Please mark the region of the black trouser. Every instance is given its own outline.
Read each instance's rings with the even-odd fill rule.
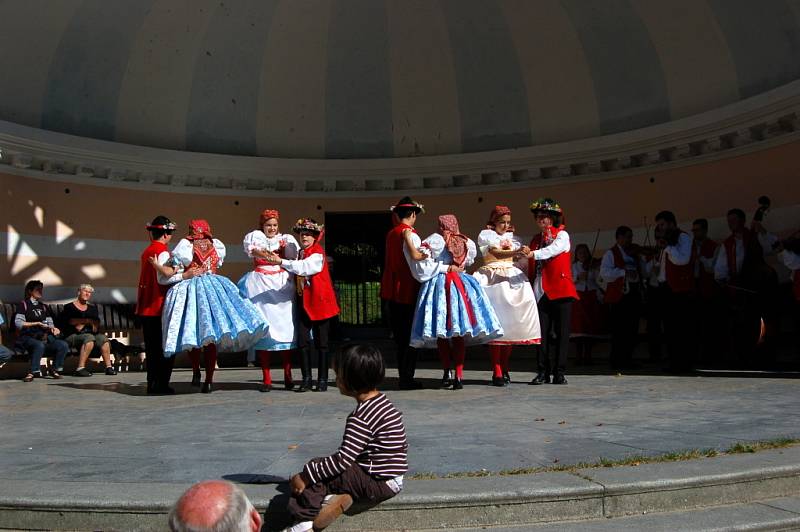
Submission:
[[[299,310],[297,323],[298,329],[298,347],[300,348],[301,366],[304,381],[308,382],[312,378],[311,373],[312,359],[310,342],[312,335],[314,347],[317,351],[318,365],[318,382],[326,382],[328,378],[329,356],[329,329],[332,318],[316,321],[311,319],[305,311],[302,300],[298,300],[296,306]]]
[[[171,377],[174,361],[174,357],[165,357],[163,352],[162,335],[162,316],[138,316],[142,325],[146,356],[147,380],[147,385],[148,391],[157,391],[162,390],[168,387]]]
[[[623,295],[620,301],[609,305],[611,324],[611,352],[610,357],[611,367],[615,369],[631,366],[632,356],[638,339],[641,303],[639,288],[631,284],[629,293]]]
[[[663,316],[665,341],[669,358],[669,368],[674,371],[685,371],[690,370],[694,362],[696,347],[694,336],[694,325],[691,314],[692,306],[692,292],[673,292],[665,282],[660,287],[664,296],[664,312]]]
[[[648,285],[646,292],[646,306],[645,310],[646,318],[646,331],[649,356],[652,361],[656,362],[661,360],[662,356],[663,327],[666,309],[666,290],[661,288]]]
[[[572,298],[563,298],[551,300],[544,294],[538,303],[538,308],[542,339],[537,354],[537,367],[538,373],[546,375],[565,375],[570,333]]]
[[[397,349],[397,356],[398,374],[400,383],[407,383],[413,380],[415,372],[417,355],[415,349],[410,347],[409,345],[415,309],[413,304],[403,304],[390,301],[389,303],[390,317],[390,323],[393,334],[393,338]]]

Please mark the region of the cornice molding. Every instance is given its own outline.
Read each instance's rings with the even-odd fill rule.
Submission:
[[[547,145],[479,153],[403,158],[367,159],[284,159],[234,156],[159,149],[78,137],[0,121],[0,173],[94,185],[198,194],[284,196],[392,196],[402,193],[428,194],[461,193],[490,189],[529,188],[547,184],[611,178],[695,164],[755,151],[800,139],[800,80],[773,90],[709,112],[655,126],[617,134]]]

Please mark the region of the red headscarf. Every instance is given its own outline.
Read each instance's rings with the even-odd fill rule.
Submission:
[[[489,220],[487,223],[487,228],[494,229],[496,224],[501,217],[505,215],[511,216],[511,210],[507,206],[501,205],[496,205],[490,214]],[[508,231],[513,232],[514,230],[513,225],[509,225]]]
[[[461,266],[466,262],[467,248],[467,237],[460,233],[459,226],[457,219],[453,214],[445,214],[438,217],[440,234],[442,235],[445,241],[445,246],[452,256],[456,266]]]
[[[263,229],[264,224],[270,219],[275,218],[273,219],[279,220],[279,211],[272,209],[265,209],[261,214],[259,220],[259,225],[258,229]]]
[[[190,220],[188,225],[190,231],[186,238],[189,240],[196,240],[205,238],[212,239],[213,237],[209,223],[203,219],[197,219],[193,220]]]

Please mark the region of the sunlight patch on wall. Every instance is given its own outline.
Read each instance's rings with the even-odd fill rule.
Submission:
[[[87,246],[85,241],[80,241],[75,244],[74,249],[76,251],[81,251],[85,250]]]
[[[36,206],[34,209],[34,216],[40,228],[44,228],[44,210],[41,206]]]
[[[38,260],[38,256],[34,250],[25,242],[20,240],[20,236],[13,226],[8,225],[7,261],[12,262],[11,275],[16,275],[33,264]]]
[[[56,240],[57,244],[60,244],[70,237],[75,232],[72,228],[63,222],[57,219],[56,224]]]
[[[110,294],[114,301],[120,303],[128,303],[127,299],[121,291],[121,290],[117,289],[113,289]]]
[[[106,271],[104,267],[100,264],[92,264],[81,267],[81,271],[91,280],[95,280],[103,278],[106,276]]]
[[[41,281],[45,286],[59,286],[63,284],[62,278],[57,274],[49,267],[45,267],[37,272],[30,276],[28,280],[33,279],[37,279]]]

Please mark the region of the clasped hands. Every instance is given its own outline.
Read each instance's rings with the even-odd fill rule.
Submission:
[[[269,263],[273,265],[281,265],[282,261],[281,257],[277,254],[273,252],[266,250],[262,250],[263,254],[263,258]]]

